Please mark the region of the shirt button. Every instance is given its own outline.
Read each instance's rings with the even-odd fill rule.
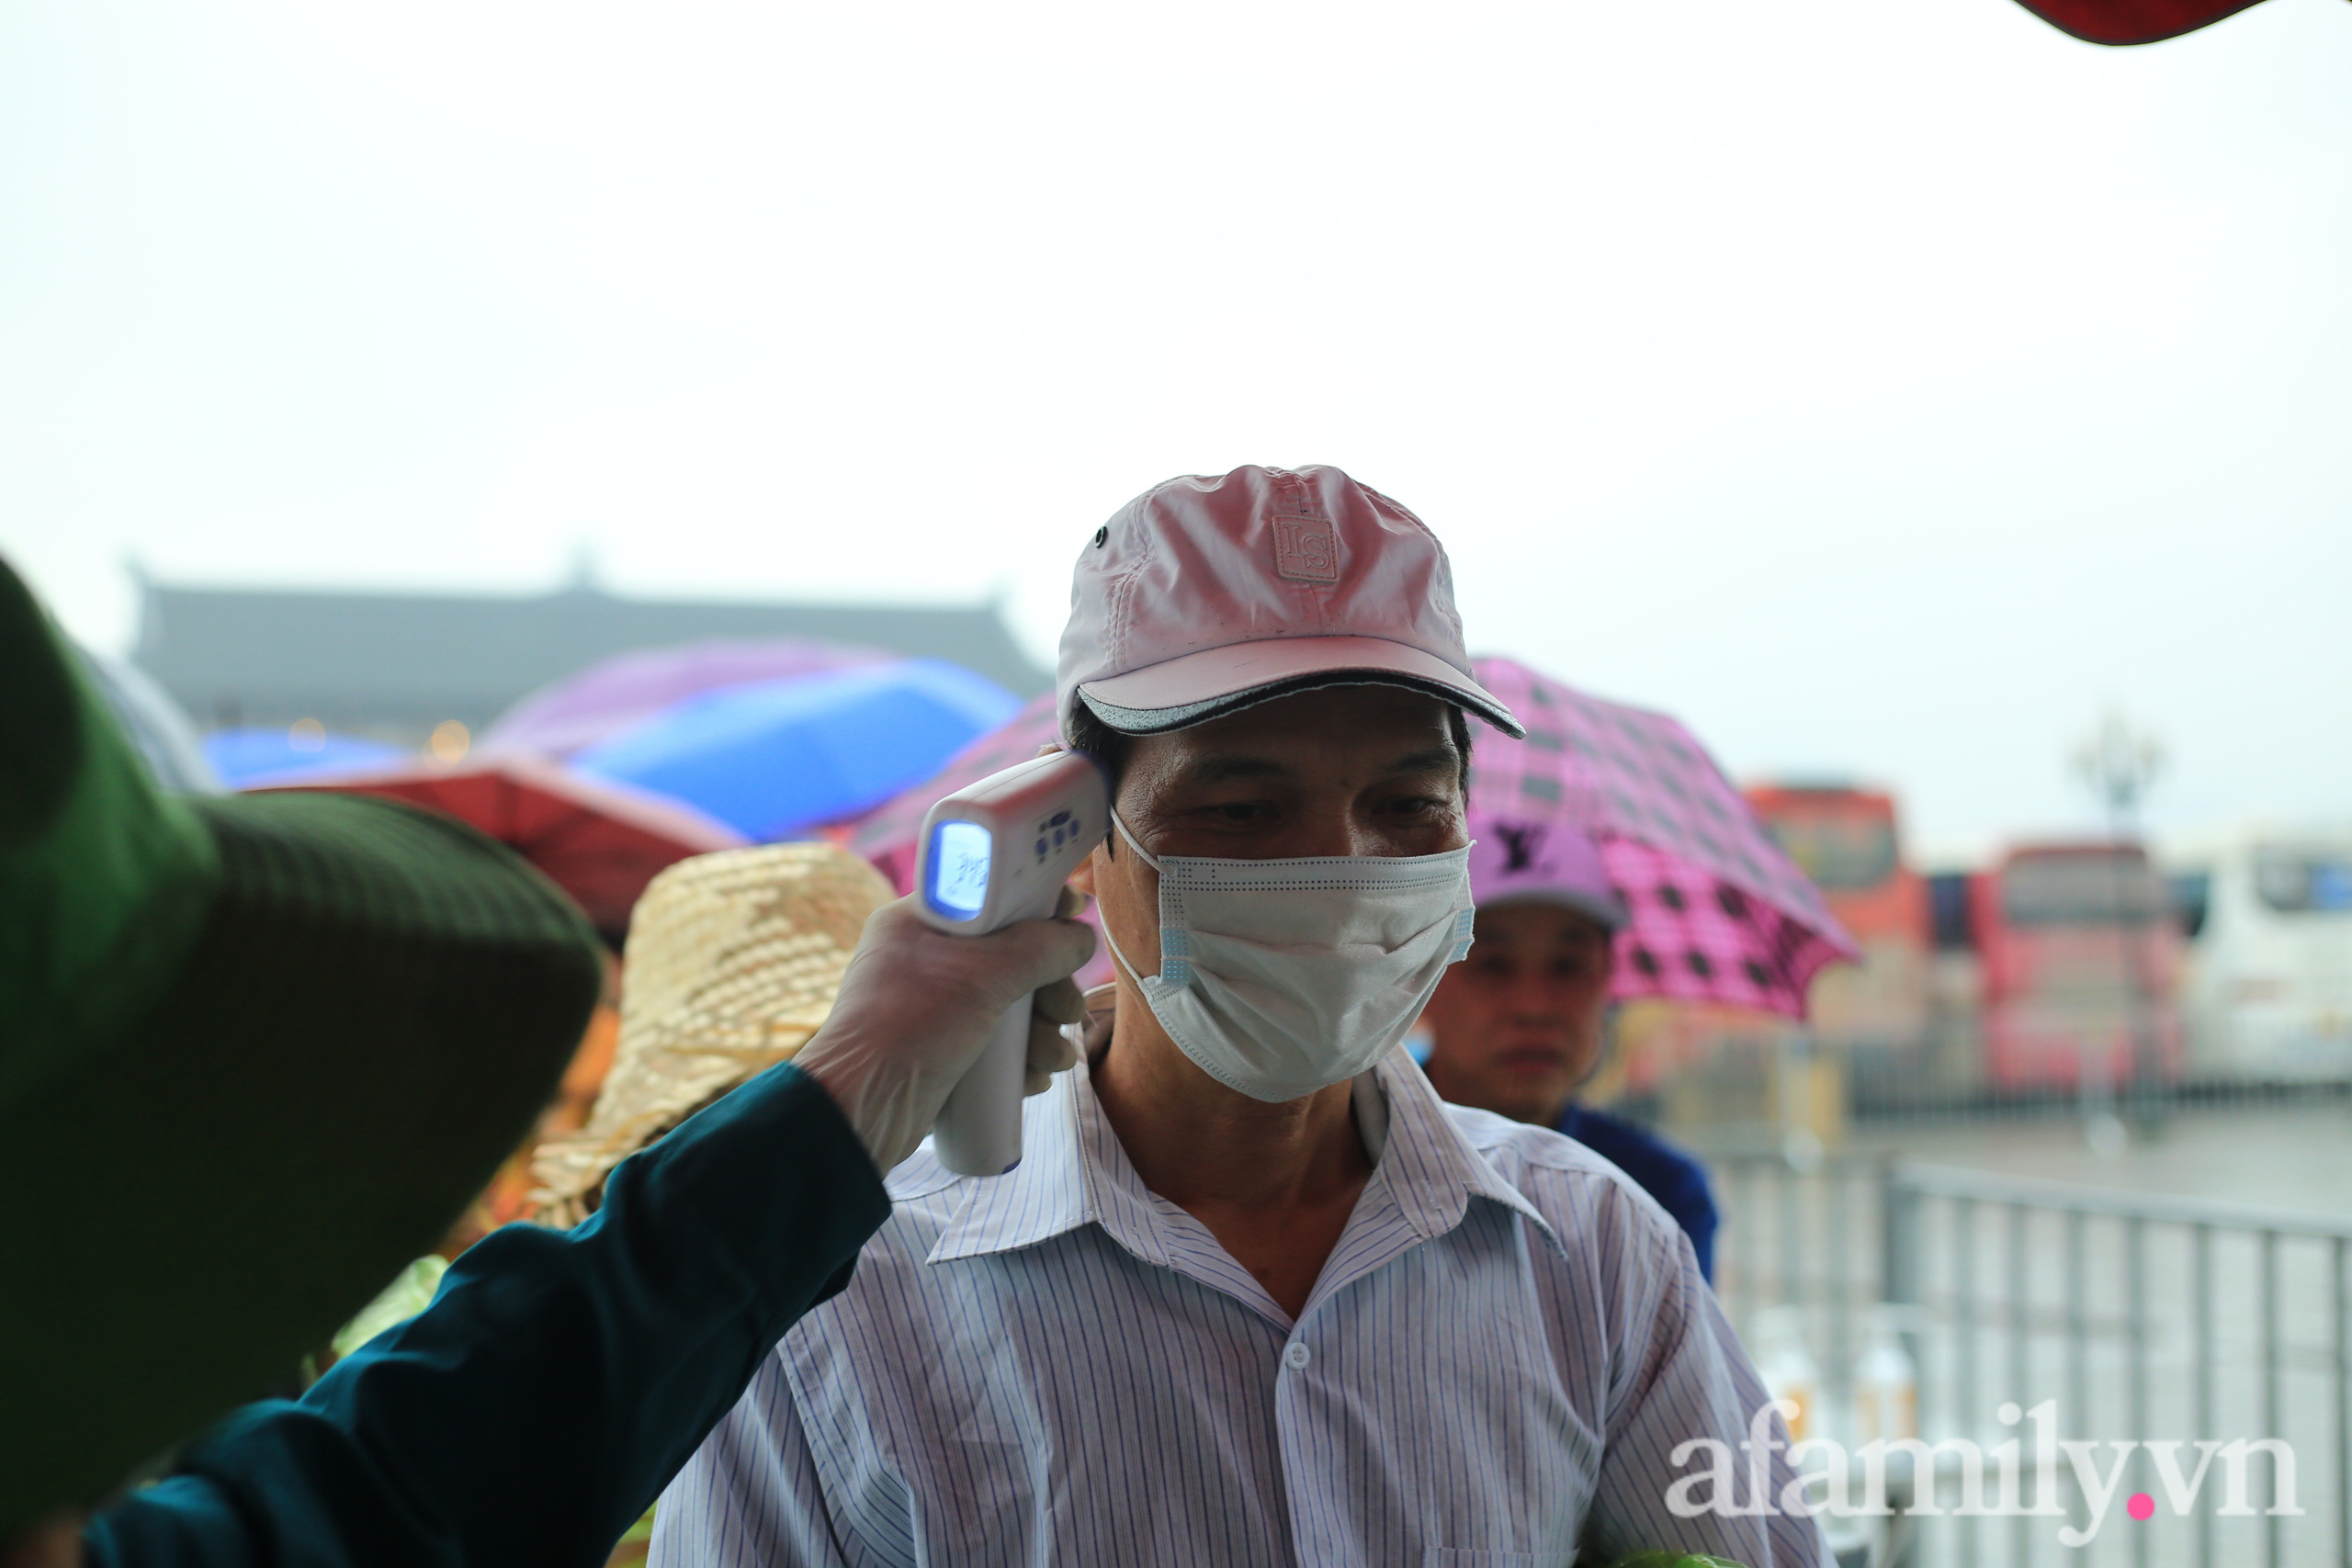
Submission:
[[[1304,1369],[1312,1359],[1312,1352],[1305,1343],[1293,1342],[1286,1348],[1283,1358],[1285,1364],[1293,1370]]]

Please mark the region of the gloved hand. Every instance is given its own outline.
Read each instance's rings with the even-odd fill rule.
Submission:
[[[951,1090],[979,1055],[998,1020],[1026,993],[1036,993],[1025,1067],[1025,1093],[1042,1092],[1053,1074],[1076,1064],[1077,1049],[1060,1030],[1084,1016],[1080,994],[1069,976],[1092,955],[1093,931],[1071,918],[1084,906],[1082,897],[1066,888],[1056,919],[1018,923],[982,937],[951,936],[931,928],[916,915],[911,897],[886,905],[869,918],[826,1021],[794,1056],[794,1063],[831,1092],[884,1174],[909,1156],[928,1134]]]

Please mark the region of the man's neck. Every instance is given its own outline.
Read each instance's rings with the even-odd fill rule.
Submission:
[[[1343,1228],[1373,1168],[1352,1113],[1351,1085],[1343,1081],[1297,1100],[1272,1104],[1253,1100],[1209,1077],[1170,1040],[1140,997],[1122,983],[1114,1035],[1089,1073],[1095,1094],[1137,1174],[1150,1190],[1195,1216],[1295,1318]]]

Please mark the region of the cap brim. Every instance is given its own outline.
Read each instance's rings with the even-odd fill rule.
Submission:
[[[1421,692],[1460,705],[1515,739],[1525,732],[1508,707],[1466,674],[1434,655],[1382,637],[1319,637],[1267,639],[1205,649],[1107,679],[1081,683],[1077,693],[1097,716],[1113,729],[1128,734],[1156,734],[1196,725],[1274,698],[1334,684],[1390,684]]]
[[[1484,909],[1539,905],[1561,908],[1588,918],[1611,933],[1621,931],[1630,922],[1630,912],[1617,900],[1567,889],[1531,888],[1477,901],[1477,908]]]
[[[2257,0],[2019,0],[2022,6],[2056,28],[2086,41],[2109,46],[2131,46],[2157,42],[2194,31],[2249,7]]]

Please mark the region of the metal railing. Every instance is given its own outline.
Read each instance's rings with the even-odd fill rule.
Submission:
[[[1879,1532],[1878,1561],[1946,1564],[2183,1565],[2352,1562],[2352,1222],[2224,1202],[2140,1194],[1886,1159],[1831,1157],[1802,1164],[1754,1156],[1713,1162],[1725,1218],[1718,1255],[1719,1292],[1736,1325],[1748,1335],[1766,1308],[1793,1309],[1819,1372],[1830,1436],[1849,1433],[1857,1360],[1872,1311],[1893,1312],[1916,1370],[1917,1425],[1939,1461],[1905,1529]],[[1964,1447],[1996,1456],[2003,1442],[2020,1442],[2015,1501],[2064,1513],[1956,1513],[1946,1460]],[[2098,1511],[2074,1459],[2038,1468],[2036,1441],[2091,1442],[2092,1479],[2116,1479]],[[2092,1534],[2079,1546],[2055,1539],[2059,1527]],[[2272,1511],[2290,1487],[2300,1515]],[[2173,1442],[2171,1472],[2149,1442]]]
[[[2160,1123],[2177,1114],[2219,1111],[2352,1105],[2352,1080],[2289,1078],[2246,1074],[2209,1073],[2163,1084],[2045,1086],[2001,1090],[1980,1084],[1943,1082],[1908,1064],[1864,1058],[1850,1062],[1845,1085],[1848,1115],[1855,1125],[1893,1134],[1907,1126],[2084,1119],[2103,1111],[2132,1125]]]

